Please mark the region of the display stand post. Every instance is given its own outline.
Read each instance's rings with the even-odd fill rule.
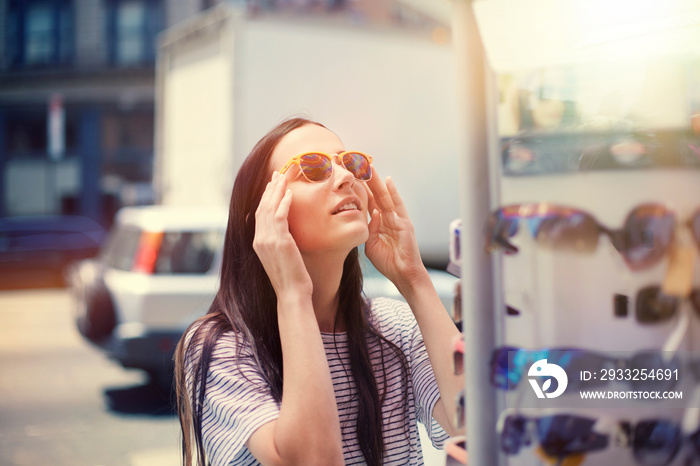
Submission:
[[[463,289],[470,291],[462,294],[462,310],[465,346],[466,402],[466,426],[469,463],[476,465],[497,465],[497,455],[495,431],[496,396],[489,384],[488,365],[484,363],[494,345],[494,321],[493,314],[494,298],[492,258],[484,253],[481,228],[464,228],[460,236],[462,256],[461,273]],[[495,108],[489,100],[489,90],[493,87],[487,84],[487,78],[490,74],[484,55],[483,47],[472,9],[471,0],[459,0],[454,3],[453,43],[456,54],[459,110],[459,146],[461,150],[459,156],[461,212],[462,219],[486,219],[489,211],[492,185],[489,172],[489,117],[488,106]]]

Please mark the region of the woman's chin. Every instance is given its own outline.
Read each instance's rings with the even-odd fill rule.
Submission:
[[[359,224],[359,225],[348,228],[338,235],[331,237],[325,236],[320,238],[316,235],[296,235],[295,240],[298,247],[302,253],[316,253],[324,251],[335,251],[347,249],[348,252],[354,248],[364,244],[369,239],[369,230],[367,224]]]
[[[365,225],[364,228],[360,228],[357,235],[358,239],[359,242],[356,243],[354,247],[356,247],[366,243],[369,237],[369,229],[367,225]]]
[[[369,237],[369,232],[368,228],[359,228],[355,231],[351,232],[350,231],[347,237],[347,246],[349,250],[362,245],[366,243],[366,242]]]

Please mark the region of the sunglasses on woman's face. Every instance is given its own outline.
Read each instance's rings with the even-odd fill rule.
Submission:
[[[637,293],[635,309],[636,319],[641,323],[652,324],[669,320],[675,315],[681,304],[682,299],[674,296],[670,296],[663,293],[660,286],[656,285],[652,285],[643,288]],[[696,311],[700,316],[700,289],[693,290],[688,298]]]
[[[576,389],[606,384],[609,382],[601,377],[593,380],[581,380],[581,371],[600,372],[606,369],[616,369],[628,370],[633,374],[635,370],[660,371],[663,377],[648,378],[644,380],[640,377],[629,381],[630,387],[637,390],[669,390],[677,383],[678,372],[673,372],[681,367],[677,357],[666,359],[663,353],[656,351],[642,352],[636,353],[628,358],[616,358],[590,351],[570,348],[533,350],[526,350],[509,346],[504,346],[494,350],[490,364],[491,370],[491,384],[497,388],[505,390],[512,390],[516,388],[522,379],[523,375],[534,362],[545,358],[549,362],[560,366],[567,373],[568,381],[567,389]]]
[[[321,182],[329,179],[333,170],[333,156],[322,152],[309,152],[292,157],[279,172],[283,175],[292,165],[297,165],[303,175],[308,181],[315,182]],[[371,164],[373,161],[372,157],[361,152],[353,151],[345,151],[336,155],[343,166],[359,181],[369,181],[372,176]]]
[[[639,270],[649,267],[659,262],[668,251],[673,240],[676,221],[674,212],[662,205],[651,203],[635,207],[628,215],[621,229],[612,230],[599,223],[591,214],[578,209],[546,203],[505,206],[492,213],[486,225],[486,248],[489,252],[500,248],[507,254],[515,254],[519,249],[509,241],[517,234],[521,221],[527,226],[536,242],[541,245],[557,249],[565,249],[591,253],[596,250],[600,234],[607,235],[616,249],[623,257],[630,269]],[[700,209],[698,209],[687,222],[695,242],[700,249]]]

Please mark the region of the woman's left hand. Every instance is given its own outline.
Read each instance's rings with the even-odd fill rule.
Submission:
[[[440,398],[433,411],[434,416],[451,436],[458,432],[453,425],[456,407],[453,401],[464,385],[464,377],[453,375],[452,337],[460,333],[445,309],[431,281],[427,270],[422,263],[413,225],[409,218],[406,208],[392,180],[388,177],[385,184],[375,171],[371,179],[365,185],[369,194],[369,210],[371,214],[371,220],[369,224],[369,237],[365,246],[365,253],[377,269],[394,283],[408,303],[420,329],[440,393]]]
[[[374,172],[371,180],[366,183],[369,200],[368,209],[371,215],[369,226],[369,237],[365,246],[365,253],[372,263],[381,273],[392,281],[403,295],[408,290],[419,280],[428,274],[422,262],[413,226],[404,203],[401,198],[392,179],[388,176],[385,184],[373,167]]]

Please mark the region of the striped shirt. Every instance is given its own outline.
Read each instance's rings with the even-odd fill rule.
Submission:
[[[386,399],[382,409],[384,438],[387,452],[384,464],[400,466],[424,464],[416,421],[423,423],[434,446],[441,449],[448,436],[432,417],[433,408],[440,396],[437,385],[417,323],[407,303],[380,297],[371,302],[370,318],[378,331],[403,351],[409,368],[408,381],[402,377],[398,359],[384,351],[388,382]],[[202,433],[207,458],[213,466],[228,465],[260,465],[245,445],[255,430],[278,417],[280,407],[270,394],[249,347],[236,348],[234,335],[229,331],[219,339],[214,350],[208,375],[203,414]],[[321,333],[331,374],[340,420],[345,464],[365,464],[356,435],[357,399],[355,385],[349,370],[348,339],[345,333]],[[376,368],[380,360],[379,343],[370,343],[370,356]],[[237,350],[240,357],[238,370],[233,355]],[[378,386],[383,387],[381,375],[377,374]],[[407,396],[409,409],[405,409],[404,396]],[[313,413],[309,413],[309,422],[313,422]],[[407,395],[403,389],[407,384]]]

